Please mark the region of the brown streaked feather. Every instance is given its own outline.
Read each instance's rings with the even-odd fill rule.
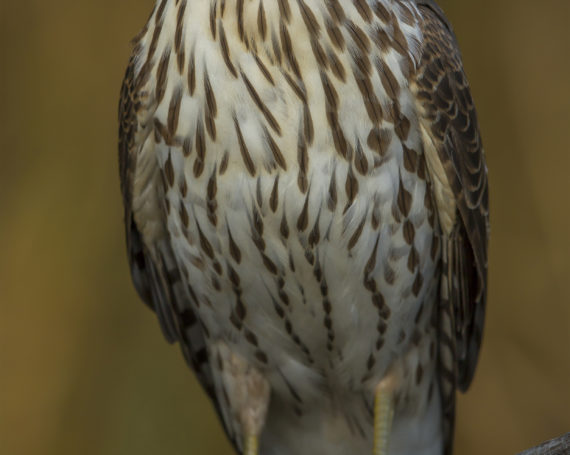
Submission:
[[[484,321],[487,281],[487,251],[489,224],[487,169],[479,131],[477,117],[468,82],[464,72],[460,54],[452,29],[440,8],[431,0],[416,0],[422,14],[423,47],[421,60],[415,80],[418,102],[424,115],[419,121],[427,130],[429,139],[436,149],[438,159],[445,173],[449,187],[455,196],[455,224],[447,236],[447,244],[442,253],[443,270],[442,291],[442,302],[440,306],[440,374],[446,443],[446,453],[450,453],[454,417],[455,389],[466,390],[472,380],[478,357]]]
[[[192,366],[206,391],[213,397],[213,386],[203,339],[203,328],[189,305],[190,300],[194,297],[181,284],[180,271],[176,265],[172,251],[166,235],[162,238],[157,237],[151,245],[144,239],[136,221],[133,205],[137,159],[140,152],[140,128],[138,116],[142,108],[139,93],[142,84],[135,75],[135,56],[130,61],[122,86],[119,108],[119,168],[121,189],[123,200],[128,255],[133,282],[137,291],[145,303],[155,311],[164,334],[169,342],[179,341],[188,363]],[[194,345],[189,345],[191,338]],[[139,78],[145,75],[141,72]]]
[[[164,308],[159,308],[158,293],[153,287],[150,276],[154,275],[152,266],[149,262],[148,252],[145,247],[140,233],[136,225],[132,210],[133,188],[136,163],[136,148],[135,137],[138,130],[137,111],[140,106],[134,73],[134,59],[131,58],[126,72],[121,91],[119,110],[119,159],[121,191],[123,196],[125,223],[128,253],[132,277],[137,291],[145,303],[151,307],[157,314],[165,336],[171,343],[178,338],[171,313]]]

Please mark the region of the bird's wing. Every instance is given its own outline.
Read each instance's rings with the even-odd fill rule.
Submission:
[[[202,385],[211,396],[213,392],[212,380],[204,340],[203,330],[191,307],[187,289],[182,285],[180,273],[171,248],[162,208],[158,202],[157,194],[163,187],[160,171],[154,156],[145,157],[145,163],[138,163],[142,158],[142,149],[149,134],[141,121],[148,109],[141,94],[144,83],[144,75],[137,77],[135,73],[135,55],[130,60],[122,86],[119,109],[119,161],[121,188],[123,199],[128,255],[133,282],[140,296],[156,313],[165,336],[169,342],[179,341],[185,357],[196,373]]]
[[[421,25],[423,36],[421,61],[413,83],[416,93],[425,154],[431,179],[432,189],[444,237],[442,256],[443,263],[441,301],[439,312],[440,363],[439,368],[444,420],[448,420],[446,433],[451,437],[453,426],[455,395],[455,389],[466,390],[472,380],[478,357],[484,322],[487,281],[487,250],[489,223],[487,169],[474,105],[454,34],[442,11],[430,0],[416,0],[422,15]]]

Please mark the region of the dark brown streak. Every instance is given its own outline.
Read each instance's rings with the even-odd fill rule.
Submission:
[[[278,123],[272,114],[262,101],[259,95],[245,74],[241,71],[241,76],[250,95],[256,105],[260,110],[264,116],[266,120],[273,130],[281,137],[281,129]]]
[[[302,232],[307,228],[308,224],[308,204],[309,200],[310,192],[308,192],[305,198],[305,200],[302,211],[298,218],[297,223],[297,231]]]
[[[343,158],[347,158],[348,148],[346,140],[344,134],[340,125],[338,121],[338,115],[336,111],[331,110],[327,110],[327,118],[335,147],[337,151]]]
[[[311,41],[311,47],[319,68],[322,69],[328,69],[329,61],[322,47],[317,39],[313,38]]]
[[[280,232],[283,238],[287,239],[289,235],[289,228],[286,215],[285,209],[284,208],[280,227]]]
[[[354,162],[356,170],[362,175],[366,175],[368,171],[368,162],[366,157],[361,146],[360,141],[357,141],[355,154],[354,157]]]
[[[319,227],[320,219],[320,209],[319,212],[315,221],[315,222],[308,239],[309,245],[312,249],[316,244],[318,244],[320,240],[320,231]]]
[[[146,63],[149,63],[153,61],[154,55],[156,51],[159,37],[162,30],[162,22],[156,24],[151,41],[149,47]]]
[[[290,23],[291,14],[290,7],[288,1],[289,0],[278,0],[278,4],[280,12],[280,16],[284,19],[286,23]]]
[[[334,22],[338,24],[344,22],[345,18],[345,14],[343,9],[338,0],[328,0],[326,3],[329,14]]]
[[[345,43],[344,38],[340,29],[336,24],[331,21],[326,21],[326,29],[330,39],[333,44],[338,50],[343,51],[345,47]]]
[[[308,105],[304,103],[303,112],[304,135],[308,145],[312,144],[314,137],[314,128],[310,111]]]
[[[353,0],[353,3],[358,12],[362,18],[366,23],[370,23],[372,20],[372,11],[366,0]]]
[[[235,262],[239,264],[241,261],[241,252],[234,240],[230,230],[229,225],[228,224],[227,228],[229,240],[229,245],[230,253]]]
[[[376,238],[376,240],[374,248],[365,267],[364,272],[365,278],[368,279],[369,275],[373,272],[376,265],[376,261],[378,245],[379,244],[380,234],[378,234]]]
[[[284,22],[281,22],[280,31],[281,43],[285,57],[291,68],[291,69],[298,79],[302,79],[299,65],[295,56],[293,50],[292,42],[287,28]]]
[[[413,273],[419,263],[419,254],[415,247],[412,244],[412,246],[409,253],[408,258],[407,264],[409,271]]]
[[[279,198],[278,184],[279,186],[279,174],[277,174],[270,197],[270,202],[269,200],[270,208],[274,214],[277,210]]]
[[[229,153],[227,149],[226,149],[223,154],[219,169],[219,174],[221,175],[225,174],[226,171],[228,167],[229,161]]]
[[[182,40],[184,25],[184,17],[186,6],[186,0],[183,0],[180,5],[178,11],[177,16],[177,20],[175,36],[175,49],[177,56],[177,60],[179,72],[182,74],[183,69],[184,65],[185,54],[184,50],[182,46]]]
[[[277,36],[274,30],[272,30],[271,41],[272,39],[272,47],[275,59],[278,64],[281,65],[282,61],[282,57],[281,50],[278,37]]]
[[[174,137],[178,126],[182,95],[182,90],[179,86],[174,92],[171,98],[168,114],[167,123],[169,136],[172,138]]]
[[[409,58],[408,48],[408,44],[404,34],[398,25],[398,21],[395,16],[393,16],[392,23],[394,31],[393,32],[393,37],[392,44],[395,50],[399,52],[401,55]]]
[[[379,124],[382,119],[382,108],[380,103],[374,92],[374,89],[368,76],[358,71],[354,71],[354,76],[361,94],[369,117],[373,124]]]
[[[358,181],[354,175],[353,171],[351,166],[348,171],[346,180],[345,184],[345,188],[347,197],[347,204],[344,210],[345,213],[348,208],[354,201],[358,192],[359,186]]]
[[[407,217],[410,211],[412,203],[412,196],[410,192],[406,190],[403,184],[402,180],[400,175],[399,182],[399,187],[398,191],[397,200],[398,207],[403,215]]]
[[[157,70],[156,83],[156,92],[155,90],[156,103],[159,104],[162,100],[165,94],[166,90],[166,83],[168,71],[168,67],[170,58],[171,51],[168,47],[163,54],[161,59]]]
[[[403,159],[404,167],[408,172],[412,173],[416,172],[418,160],[418,155],[416,151],[407,147],[405,144],[402,144],[403,148]]]
[[[282,72],[283,75],[285,79],[291,87],[292,89],[302,102],[305,104],[307,103],[307,100],[304,87],[299,86],[292,78],[287,72]]]
[[[284,157],[279,147],[265,126],[263,126],[264,134],[265,134],[266,142],[276,162],[283,170],[287,171],[287,165]]]
[[[236,117],[234,115],[234,123],[238,139],[238,141],[242,158],[246,167],[251,176],[255,176],[256,171],[255,166],[249,152],[244,140],[239,123]]]
[[[303,0],[297,0],[301,14],[303,20],[312,38],[318,38],[320,34],[320,27],[316,18],[314,14],[310,8],[306,4]]]
[[[157,118],[154,118],[153,122],[155,137],[156,142],[158,143],[163,139],[169,145],[171,145],[170,137],[168,131],[167,127],[160,122]]]
[[[336,115],[336,112],[338,105],[338,95],[333,85],[325,72],[321,70],[320,74],[323,88],[326,100],[327,106],[327,110],[334,111]]]
[[[307,146],[303,139],[301,135],[299,135],[298,144],[298,161],[299,169],[297,181],[298,185],[300,191],[304,194],[308,191],[307,167],[308,159]]]
[[[217,6],[217,0],[215,0],[211,3],[210,12],[210,29],[212,36],[213,39],[216,40],[216,20],[217,12],[216,14]]]
[[[184,157],[188,157],[191,154],[193,145],[190,137],[186,137],[183,142],[182,147]]]
[[[385,130],[378,127],[375,127],[370,130],[367,140],[367,143],[370,148],[376,152],[381,156],[385,155],[391,140],[391,136]]]
[[[202,249],[210,259],[214,259],[214,252],[212,247],[210,243],[206,237],[203,233],[200,226],[198,222],[196,220],[196,224],[198,229],[200,241],[200,245]]]
[[[258,176],[256,183],[256,200],[257,204],[261,210],[263,207],[263,197],[261,185],[261,177]]]
[[[346,27],[354,42],[363,53],[367,54],[370,50],[370,41],[365,32],[352,21],[348,20],[345,24]]]
[[[155,24],[156,26],[163,21],[163,17],[166,5],[168,1],[169,0],[162,0],[157,11],[155,18]]]
[[[254,53],[254,58],[261,72],[270,84],[274,86],[275,84],[270,72],[263,62],[262,62],[257,53]]]
[[[278,271],[276,266],[274,262],[265,254],[263,253],[259,253],[261,254],[264,265],[272,275],[277,275]]]
[[[168,157],[165,163],[164,168],[164,172],[166,179],[167,182],[170,187],[173,187],[174,183],[174,170],[171,158],[171,152],[169,151]]]
[[[188,83],[189,91],[190,95],[193,95],[195,90],[196,81],[195,72],[195,53],[193,48],[190,55],[188,71]]]
[[[244,0],[237,0],[236,5],[237,24],[238,28],[238,33],[241,40],[243,42],[245,37],[244,36],[244,20],[243,16],[244,10],[243,12],[244,6]]]
[[[396,78],[390,69],[388,65],[383,65],[379,58],[376,62],[376,68],[381,80],[383,86],[388,96],[395,102],[397,102],[400,90],[400,87],[398,83]]]
[[[216,140],[216,134],[215,119],[217,115],[217,105],[215,96],[211,86],[210,79],[208,73],[206,68],[204,71],[204,89],[206,101],[205,117],[206,125],[207,130],[213,142]]]
[[[410,220],[407,219],[404,223],[403,226],[403,236],[405,240],[408,245],[412,245],[414,241],[415,235],[415,228],[413,224]]]
[[[348,250],[350,250],[355,246],[359,239],[363,231],[363,230],[367,216],[366,212],[360,223],[355,231],[351,237],[348,244]]]
[[[208,218],[212,225],[217,226],[217,214],[216,216],[217,204],[216,198],[217,192],[217,187],[216,170],[215,166],[213,171],[208,182],[207,189],[207,200]]]
[[[258,12],[257,22],[259,33],[263,41],[265,41],[267,34],[267,25],[265,12],[263,4],[263,0],[260,0]]]
[[[346,78],[345,70],[341,62],[333,50],[329,50],[328,55],[329,64],[331,69],[333,73],[340,81],[345,82]]]
[[[336,176],[336,168],[334,168],[333,171],[330,182],[329,187],[329,195],[328,202],[327,204],[330,211],[333,212],[335,211],[337,203],[337,199]]]
[[[231,60],[230,53],[228,45],[224,28],[221,19],[220,19],[219,23],[220,45],[224,61],[229,70],[236,79],[238,76],[236,69],[233,64]]]
[[[387,26],[390,22],[390,14],[382,4],[381,2],[377,1],[378,2],[374,2],[373,6],[374,12],[379,19]]]
[[[300,171],[306,174],[308,168],[309,156],[307,152],[307,148],[305,142],[300,139],[299,138],[298,151],[298,163]]]
[[[199,118],[196,128],[195,146],[197,154],[194,164],[193,171],[196,178],[200,177],[204,169],[206,148],[205,146],[204,127],[201,118]]]
[[[183,201],[181,199],[180,203],[179,212],[180,219],[182,223],[185,228],[188,228],[189,224],[189,216],[187,210]]]

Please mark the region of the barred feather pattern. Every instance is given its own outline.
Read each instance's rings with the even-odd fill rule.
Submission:
[[[395,368],[402,372],[395,396],[396,408],[390,454],[438,454],[451,445],[455,388],[471,376],[483,322],[477,305],[484,297],[485,282],[476,281],[487,258],[476,250],[487,245],[476,241],[480,194],[459,170],[472,171],[478,164],[472,158],[465,166],[455,137],[465,128],[437,130],[442,95],[429,98],[431,42],[445,43],[444,52],[457,51],[445,34],[448,26],[430,2],[390,0],[159,0],[136,42],[120,97],[120,170],[131,272],[139,294],[156,312],[167,339],[179,342],[188,362],[211,397],[237,450],[243,447],[244,428],[238,412],[244,401],[240,377],[268,383],[272,394],[261,441],[261,454],[329,454],[362,453],[371,450],[373,390],[379,380]],[[460,66],[457,55],[449,61]]]

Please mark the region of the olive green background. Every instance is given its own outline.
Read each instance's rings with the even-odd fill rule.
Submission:
[[[180,356],[179,349],[164,342],[154,316],[138,299],[131,284],[125,252],[117,158],[117,102],[122,76],[130,51],[130,39],[140,30],[152,8],[152,0],[0,0],[0,454],[231,454],[213,410]],[[490,248],[490,286],[485,339],[476,378],[468,394],[459,398],[456,440],[457,454],[511,454],[570,430],[570,36],[570,2],[566,0],[448,0],[441,3],[455,27],[478,108],[490,174],[492,213],[492,236]]]

